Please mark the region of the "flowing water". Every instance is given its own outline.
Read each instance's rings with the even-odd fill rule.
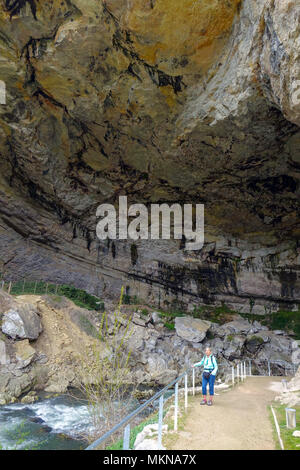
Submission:
[[[82,436],[87,429],[92,426],[88,408],[85,401],[66,396],[59,396],[52,398],[42,399],[32,404],[23,404],[19,403],[0,406],[0,443],[3,449],[28,449],[49,450],[70,449],[68,450],[84,449],[87,445]]]
[[[89,409],[86,401],[81,398],[72,397],[68,395],[62,395],[50,398],[46,398],[42,393],[39,400],[32,404],[26,404],[18,403],[0,406],[0,449],[11,450],[80,450],[85,448],[89,444],[81,437],[86,435],[88,431],[93,429],[92,422]],[[158,405],[158,400],[156,400],[153,405],[142,412],[137,419],[132,425],[136,425],[150,413],[157,409]],[[136,399],[132,399],[128,408],[128,414],[138,407],[140,403]],[[172,392],[165,393],[166,399]]]

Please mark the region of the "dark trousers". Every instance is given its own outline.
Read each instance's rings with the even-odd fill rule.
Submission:
[[[214,391],[215,375],[210,375],[209,379],[206,379],[202,374],[202,393],[205,397],[207,394],[207,386],[209,383],[209,392],[210,396],[212,396],[214,395]]]

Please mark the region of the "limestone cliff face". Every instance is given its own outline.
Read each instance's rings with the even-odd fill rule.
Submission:
[[[178,297],[186,306],[202,302],[224,302],[248,309],[250,297],[255,298],[257,313],[283,304],[292,307],[299,299],[299,255],[297,214],[299,195],[300,121],[300,9],[298,0],[148,0],[75,0],[43,1],[29,0],[9,1],[1,1],[0,26],[0,78],[7,86],[7,105],[0,105],[0,258],[6,277],[40,278],[73,283],[96,293],[117,292],[121,284],[130,286],[132,294],[153,298],[154,302],[171,302]],[[95,209],[102,201],[116,203],[120,194],[127,194],[130,202],[203,202],[206,208],[206,247],[200,253],[186,254],[175,241],[154,243],[98,243],[95,237]]]

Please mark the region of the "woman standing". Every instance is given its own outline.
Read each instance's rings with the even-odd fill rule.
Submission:
[[[205,354],[200,362],[193,365],[193,367],[197,367],[204,366],[204,370],[202,376],[202,390],[203,398],[200,404],[203,405],[208,404],[206,405],[211,406],[212,404],[214,393],[214,386],[216,375],[218,368],[217,362],[215,358],[212,354],[211,350],[208,346],[205,351]],[[207,385],[209,385],[209,394],[210,396],[208,402],[206,398],[207,394]]]

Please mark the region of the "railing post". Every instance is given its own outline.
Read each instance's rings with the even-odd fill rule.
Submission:
[[[285,409],[286,413],[286,426],[288,429],[292,429],[296,428],[296,410],[291,408],[287,408]]]
[[[268,359],[268,375],[271,376],[271,370],[270,366],[270,362]]]
[[[232,382],[233,386],[235,382],[234,376],[235,377],[234,369],[235,369],[233,365],[232,370]]]
[[[286,379],[282,379],[282,382],[281,380],[284,392],[288,391],[287,382],[287,380]]]
[[[252,376],[252,362],[253,361],[249,360],[249,375]]]
[[[130,448],[130,423],[125,427],[124,431],[123,444],[123,450],[129,450]]]
[[[174,431],[177,431],[178,427],[178,381],[175,385],[175,400],[174,417]]]
[[[162,446],[162,435],[163,417],[163,411],[164,401],[164,397],[162,394],[159,400],[159,412],[158,431],[158,445],[160,449]]]
[[[184,379],[184,407],[187,408],[187,397],[188,393],[187,386],[187,374],[185,374]]]
[[[244,379],[246,379],[247,375],[246,366],[246,362],[245,360],[243,364],[244,366]]]
[[[195,368],[193,368],[192,371],[192,382],[193,392],[193,396],[195,396]]]
[[[239,383],[239,364],[237,364],[237,383]]]

